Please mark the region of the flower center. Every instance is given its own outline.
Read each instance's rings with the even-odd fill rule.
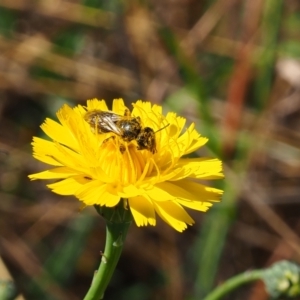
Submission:
[[[121,138],[117,136],[109,138],[103,142],[99,151],[100,154],[99,161],[101,169],[115,182],[119,184],[126,185],[136,183],[142,175],[144,170],[147,163],[147,157],[152,154],[150,152],[148,155],[147,150],[141,151],[142,150],[137,150],[137,146],[134,140],[130,142],[126,142]]]

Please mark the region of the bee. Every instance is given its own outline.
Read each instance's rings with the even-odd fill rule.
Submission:
[[[142,127],[141,121],[140,117],[134,117],[130,115],[130,111],[126,108],[124,116],[116,114],[110,111],[93,110],[85,114],[84,118],[94,131],[99,134],[112,132],[121,137],[123,141],[128,142],[136,140],[138,146],[137,149],[142,150],[146,149],[153,154],[157,152],[156,148],[156,144],[155,133],[161,130],[168,126],[169,124],[155,132],[152,128],[148,127]],[[125,151],[125,147],[121,145],[120,150],[122,153]]]

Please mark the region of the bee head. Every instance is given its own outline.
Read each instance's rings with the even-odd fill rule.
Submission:
[[[153,155],[156,151],[156,146],[155,133],[152,128],[148,127],[146,127],[142,129],[138,136],[136,140],[138,145],[138,150],[142,150],[146,149],[153,153]]]

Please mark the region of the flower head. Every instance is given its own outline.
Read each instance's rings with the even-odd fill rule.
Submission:
[[[123,99],[114,99],[111,112],[108,108],[104,100],[87,100],[87,107],[79,105],[73,109],[65,104],[57,113],[59,123],[47,118],[40,128],[50,137],[51,142],[34,136],[33,145],[34,158],[55,167],[46,171],[30,175],[30,179],[54,179],[59,180],[47,186],[54,192],[61,195],[74,195],[86,205],[97,205],[111,207],[116,206],[122,198],[127,199],[127,203],[137,226],[156,225],[156,213],[167,223],[178,231],[182,231],[194,222],[183,207],[205,212],[211,207],[213,202],[219,201],[223,191],[197,182],[197,179],[206,180],[223,178],[221,161],[217,159],[201,158],[188,158],[184,156],[198,149],[207,142],[207,138],[201,137],[192,124],[185,129],[185,119],[172,112],[163,117],[161,106],[153,105],[149,102],[136,101],[131,112],[124,104]],[[147,129],[150,133],[145,137]]]

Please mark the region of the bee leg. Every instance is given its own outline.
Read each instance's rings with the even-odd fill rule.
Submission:
[[[106,138],[103,142],[103,143],[107,143],[109,140],[114,139],[116,138],[114,136],[110,136],[112,137]]]
[[[124,112],[124,116],[128,117],[131,116],[130,110],[126,108]]]

